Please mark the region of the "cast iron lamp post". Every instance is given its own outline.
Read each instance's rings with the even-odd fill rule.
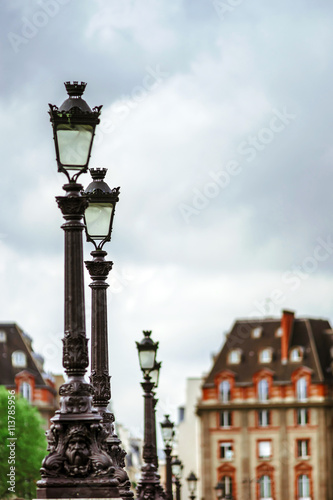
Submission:
[[[105,260],[107,253],[103,249],[104,244],[110,240],[116,203],[119,199],[119,188],[111,189],[104,180],[107,169],[89,169],[93,180],[86,189],[85,193],[88,203],[85,213],[86,231],[87,240],[92,242],[96,248],[91,253],[93,260],[84,262],[93,281],[89,284],[92,290],[91,323],[91,375],[90,380],[94,389],[93,404],[98,410],[102,418],[102,424],[107,433],[105,444],[105,449],[110,457],[115,468],[115,477],[120,481],[119,489],[121,497],[132,497],[128,475],[124,469],[126,452],[120,446],[121,442],[115,433],[114,424],[114,415],[107,409],[111,396],[111,390],[108,359],[107,297],[107,286],[106,280],[113,263]]]
[[[181,461],[177,458],[179,457],[174,457],[171,463],[172,471],[172,473],[175,479],[176,491],[176,500],[181,500],[181,481],[183,469],[183,465]]]
[[[190,493],[189,499],[190,498],[191,500],[195,500],[196,496],[195,496],[197,485],[198,478],[196,476],[192,471],[186,479],[188,484],[188,489]]]
[[[172,471],[171,464],[172,442],[174,435],[174,425],[169,419],[169,415],[165,415],[165,420],[161,424],[162,435],[165,446],[164,450],[166,458],[166,491],[168,500],[173,500],[172,487]]]
[[[150,337],[152,331],[144,331],[144,337],[140,343],[136,342],[138,351],[140,366],[144,376],[144,380],[141,384],[144,391],[144,398],[145,402],[144,409],[144,437],[143,456],[144,464],[142,467],[142,476],[137,488],[137,500],[165,500],[165,494],[160,484],[160,481],[156,466],[156,433],[155,416],[153,406],[153,389],[155,384],[151,379],[150,374],[156,367],[156,354],[158,346],[158,342],[155,343]]]
[[[92,404],[94,388],[84,378],[88,364],[88,351],[85,321],[82,234],[84,227],[82,221],[88,201],[82,194],[82,186],[76,182],[79,175],[87,171],[95,128],[99,121],[101,106],[92,110],[82,98],[86,83],[65,82],[68,97],[59,108],[50,104],[50,118],[53,128],[58,170],[66,175],[69,182],[62,187],[67,195],[56,197],[57,202],[65,220],[62,226],[65,236],[65,330],[63,342],[63,365],[69,380],[59,388],[60,400],[60,408],[52,419],[52,425],[47,434],[49,454],[44,458],[41,471],[42,479],[38,482],[37,498],[116,498],[120,496],[118,487],[119,481],[114,474],[115,470],[111,458],[105,450],[106,431],[101,424],[102,418]]]

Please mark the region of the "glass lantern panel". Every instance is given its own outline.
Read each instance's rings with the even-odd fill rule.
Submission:
[[[154,367],[155,361],[155,351],[151,350],[143,350],[139,352],[140,361],[141,369],[144,370],[150,370]]]
[[[90,238],[94,240],[102,240],[106,238],[109,233],[113,207],[111,204],[101,203],[90,203],[87,208],[85,212],[85,219],[87,228],[87,232]]]
[[[163,439],[165,443],[171,442],[173,437],[173,427],[171,426],[167,426],[169,427],[162,427],[162,433]]]
[[[150,372],[151,383],[152,382],[153,382],[155,386],[156,388],[158,384],[159,373],[159,370],[155,368]]]
[[[60,163],[69,170],[80,170],[80,168],[85,167],[88,161],[90,149],[93,137],[93,126],[76,124],[72,125],[68,124],[57,124],[57,137]]]
[[[177,463],[178,464],[172,464],[172,471],[173,475],[177,477],[178,479],[181,475],[181,465]]]

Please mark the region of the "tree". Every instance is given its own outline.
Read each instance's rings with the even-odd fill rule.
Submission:
[[[4,386],[0,386],[0,498],[5,499],[16,496],[27,499],[36,498],[36,480],[40,478],[39,471],[42,460],[46,454],[46,440],[43,428],[43,421],[36,408],[32,407],[25,398],[16,395],[14,390],[9,392]]]

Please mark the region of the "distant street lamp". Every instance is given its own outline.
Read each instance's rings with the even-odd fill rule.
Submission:
[[[84,225],[82,221],[88,202],[86,197],[82,193],[82,185],[77,183],[78,176],[87,171],[96,126],[99,122],[101,106],[91,109],[82,97],[86,84],[82,82],[65,82],[68,97],[60,107],[50,105],[50,118],[53,128],[58,170],[66,175],[69,182],[62,187],[67,195],[56,197],[57,202],[65,220],[62,226],[65,236],[65,330],[63,342],[63,365],[69,380],[59,388],[60,400],[60,408],[51,420],[52,424],[47,434],[49,454],[44,458],[41,471],[42,479],[38,482],[37,498],[120,498],[119,481],[115,476],[114,465],[105,448],[106,431],[101,424],[102,418],[92,404],[94,389],[84,378],[88,364],[88,351],[85,320],[82,236]]]
[[[144,464],[142,468],[142,476],[137,488],[137,500],[165,500],[165,494],[160,484],[160,481],[156,466],[156,444],[155,419],[153,405],[153,390],[155,383],[151,380],[150,373],[155,369],[156,355],[158,346],[158,342],[155,343],[150,337],[152,331],[143,331],[144,337],[140,343],[136,341],[138,352],[140,367],[144,376],[144,380],[141,384],[144,391],[144,397],[145,401],[144,410],[144,437],[143,456]]]
[[[115,432],[114,425],[114,415],[107,409],[111,396],[111,392],[108,357],[107,299],[107,286],[106,280],[113,263],[105,260],[107,253],[102,249],[105,243],[111,239],[111,235],[115,206],[119,198],[119,188],[111,189],[104,180],[107,169],[89,169],[93,180],[84,191],[88,201],[88,206],[85,212],[86,232],[87,240],[94,244],[95,250],[91,252],[93,260],[84,262],[93,281],[90,285],[92,292],[91,321],[91,375],[90,380],[94,390],[93,402],[102,417],[102,424],[107,433],[105,441],[106,448],[115,468],[115,476],[119,482],[119,491],[122,497],[133,497],[133,492],[130,491],[130,482],[127,474],[124,469],[126,452],[120,446],[121,442]]]
[[[188,484],[188,489],[190,493],[189,499],[190,498],[191,500],[195,500],[196,496],[195,496],[197,485],[198,478],[196,476],[192,471],[186,479]]]
[[[181,481],[183,469],[183,465],[181,461],[177,458],[179,457],[174,457],[171,463],[172,470],[172,474],[174,478],[176,487],[176,500],[181,500]]]
[[[171,463],[172,443],[174,435],[174,425],[169,419],[169,415],[165,415],[165,420],[161,424],[162,435],[165,447],[164,450],[166,458],[166,490],[168,500],[173,500],[172,485],[172,472]]]

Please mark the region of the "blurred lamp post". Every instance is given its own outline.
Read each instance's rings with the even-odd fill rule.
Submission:
[[[174,425],[169,419],[169,415],[165,415],[165,420],[161,424],[162,435],[165,447],[164,451],[166,458],[166,491],[168,500],[173,500],[172,487],[172,472],[171,463],[172,443],[174,435]]]
[[[196,476],[192,471],[186,479],[188,484],[188,489],[190,493],[190,499],[193,500],[196,498],[195,496],[197,485],[198,478]]]
[[[88,203],[86,196],[82,195],[82,185],[77,183],[77,177],[87,171],[96,126],[99,122],[101,106],[91,109],[82,97],[86,84],[82,82],[65,82],[68,97],[60,107],[50,105],[50,118],[53,129],[58,170],[66,175],[69,182],[62,187],[67,195],[56,197],[57,202],[65,220],[62,228],[65,234],[65,330],[63,342],[63,365],[69,380],[59,388],[60,400],[60,409],[51,420],[52,424],[47,434],[49,454],[43,460],[41,472],[42,478],[38,483],[37,498],[119,498],[118,480],[114,474],[115,470],[111,458],[106,452],[104,443],[107,433],[101,424],[102,418],[92,404],[94,388],[84,378],[88,364],[88,351],[85,321],[82,236],[84,225],[82,221]]]
[[[128,475],[124,469],[126,452],[120,446],[121,442],[115,433],[114,424],[114,415],[108,410],[111,394],[108,355],[107,299],[107,286],[106,280],[113,263],[105,260],[107,253],[103,249],[104,244],[110,240],[116,203],[119,199],[119,188],[111,189],[104,180],[107,169],[90,169],[92,181],[85,190],[88,206],[85,211],[86,234],[87,240],[93,243],[96,249],[91,252],[93,260],[84,262],[92,280],[90,284],[92,291],[91,320],[91,375],[90,380],[94,390],[93,402],[102,417],[102,424],[107,433],[105,441],[107,450],[115,468],[115,476],[119,482],[119,490],[122,497],[132,497]]]
[[[174,476],[176,488],[176,500],[181,500],[181,481],[183,469],[183,465],[181,461],[176,457],[174,457],[171,463],[172,471],[172,475]]]
[[[152,404],[153,402],[153,417],[152,421],[153,429],[153,438],[155,449],[154,465],[155,465],[157,472],[159,466],[157,448],[156,422],[156,407],[158,400],[155,396],[156,395],[155,391],[152,391],[153,397]],[[161,368],[162,363],[155,360],[155,364],[153,369],[150,372],[150,378],[154,385],[153,389],[157,389],[159,381],[160,368]]]
[[[219,481],[214,488],[216,492],[216,494],[217,500],[222,500],[224,492],[224,486],[222,482],[220,481]]]
[[[142,476],[137,488],[137,499],[154,500],[165,499],[165,494],[160,484],[159,476],[155,465],[156,459],[156,447],[154,431],[155,426],[154,422],[153,393],[154,383],[151,379],[150,374],[155,368],[156,354],[158,346],[158,342],[155,343],[150,337],[152,331],[143,331],[144,337],[140,343],[136,341],[140,365],[145,380],[141,384],[144,391],[144,397],[145,401],[144,410],[144,437],[143,456],[144,464],[142,468]]]

